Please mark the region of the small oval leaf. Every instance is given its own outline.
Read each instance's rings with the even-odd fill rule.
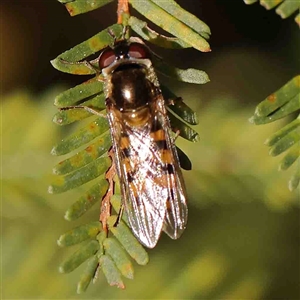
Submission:
[[[160,34],[149,28],[146,22],[142,21],[135,17],[131,16],[129,19],[129,24],[131,28],[145,40],[148,41],[153,44],[164,48],[175,49],[176,49],[188,48],[192,46],[179,39],[174,37],[168,37]]]
[[[298,187],[300,180],[300,168],[297,168],[295,173],[292,177],[289,182],[289,188],[292,192],[294,190]]]
[[[172,129],[175,133],[178,132],[180,136],[190,141],[194,142],[198,142],[199,140],[199,134],[189,126],[182,121],[172,113],[168,112],[168,116],[171,124]]]
[[[171,15],[175,17],[179,20],[184,23],[196,32],[206,39],[208,39],[211,33],[209,26],[192,14],[185,10],[180,7],[175,1],[171,0],[166,1],[156,0],[150,0],[169,13]]]
[[[67,125],[72,123],[76,121],[82,120],[93,115],[95,115],[85,109],[81,109],[75,108],[74,109],[70,109],[60,110],[55,114],[53,118],[53,122],[59,125]],[[107,113],[103,110],[106,108],[105,103],[105,97],[103,93],[100,94],[91,98],[92,99],[83,102],[79,105],[89,107],[105,115]]]
[[[60,237],[57,242],[59,246],[63,247],[72,245],[77,244],[85,240],[96,237],[100,230],[100,226],[101,226],[99,221],[95,221],[97,222],[92,222],[87,224],[76,227],[62,235]]]
[[[287,83],[281,88],[277,91],[269,96],[257,106],[255,111],[255,115],[262,117],[267,116],[289,101],[291,99],[298,96],[300,92],[300,75],[298,75],[291,80]],[[298,98],[296,99],[299,99],[299,95]]]
[[[97,52],[114,43],[114,39],[109,33],[109,31],[113,32],[118,40],[122,35],[123,30],[123,26],[119,24],[114,24],[85,41],[77,45],[71,49],[66,51],[58,56],[58,57],[51,61],[53,67],[63,72],[74,74],[95,74],[95,69],[89,64],[85,61],[80,62],[81,60],[85,60],[91,55]]]
[[[103,88],[103,83],[96,77],[93,78],[85,82],[65,91],[57,96],[54,103],[57,106],[61,108],[70,106],[78,104],[78,102],[83,100],[94,95],[102,92]]]
[[[292,147],[286,155],[281,162],[279,166],[279,170],[287,170],[293,163],[297,161],[297,160],[300,156],[300,142],[298,142]]]
[[[99,242],[95,240],[91,240],[93,241],[89,241],[83,245],[67,259],[60,265],[59,270],[62,273],[68,273],[72,271],[82,264],[85,261],[96,253],[99,248]]]
[[[192,170],[192,164],[190,160],[186,154],[179,148],[176,146],[178,157],[179,157],[180,167],[185,170]]]
[[[125,286],[121,278],[121,276],[120,272],[114,263],[112,259],[109,255],[102,255],[99,260],[100,265],[105,276],[108,282],[111,286],[116,286],[119,288],[123,289],[126,287]]]
[[[85,166],[80,169],[66,175],[57,175],[54,179],[52,185],[49,186],[49,193],[61,193],[73,189],[86,183],[96,178],[107,171],[111,164],[111,159],[108,157],[100,157],[89,164]]]
[[[191,68],[187,69],[180,69],[167,64],[160,59],[155,57],[153,57],[153,61],[156,72],[157,71],[163,74],[168,77],[173,78],[179,81],[191,83],[196,84],[204,84],[210,81],[208,75],[203,71]]]
[[[282,153],[291,147],[300,140],[300,127],[298,127],[298,128],[288,133],[276,143],[272,146],[269,152],[271,156],[276,156]]]
[[[69,221],[71,221],[75,220],[80,217],[88,211],[93,205],[101,200],[107,191],[108,187],[108,183],[106,179],[102,178],[103,179],[100,179],[98,183],[93,186],[87,191],[85,195],[81,196],[74,204],[69,207],[65,214],[65,219]]]
[[[161,28],[182,40],[196,49],[201,51],[206,52],[210,51],[210,47],[207,41],[199,34],[175,17],[170,14],[165,10],[161,8],[152,1],[141,1],[129,0],[129,2],[132,6],[136,10]]]
[[[125,224],[121,219],[117,226],[114,226],[116,222],[117,218],[116,216],[112,216],[108,219],[109,229],[114,235],[117,239],[122,245],[127,252],[137,263],[141,265],[145,265],[148,263],[149,259],[147,252],[145,250],[133,235],[129,228],[125,225]]]
[[[67,0],[67,2],[65,5],[66,8],[71,16],[73,16],[91,11],[101,7],[113,1],[114,0],[88,0],[84,1],[80,0],[73,0],[71,1]],[[60,2],[62,1],[60,0],[59,0]]]
[[[282,139],[282,138],[290,132],[297,129],[300,125],[300,114],[297,119],[296,119],[279,130],[264,142],[268,146],[272,146]]]
[[[268,10],[272,9],[273,8],[283,1],[285,0],[260,0],[260,4]]]
[[[95,274],[99,263],[98,264],[98,259],[97,255],[95,255],[89,259],[87,263],[87,265],[77,285],[77,293],[80,294],[86,291]]]
[[[277,7],[276,12],[282,19],[289,18],[287,17],[291,16],[294,12],[299,11],[300,6],[300,2],[298,1],[287,1],[287,0]]]
[[[267,116],[260,116],[254,115],[250,120],[250,122],[257,124],[255,125],[266,124],[275,121],[284,117],[300,109],[300,102],[299,100],[300,94],[298,94],[282,106]]]
[[[111,138],[109,134],[105,134],[101,137],[100,137],[93,143],[83,150],[77,153],[73,156],[63,161],[56,165],[53,169],[53,174],[61,175],[69,173],[79,169],[86,165],[90,163],[101,156],[108,151],[111,146]]]
[[[92,122],[61,141],[61,142],[52,148],[51,155],[62,155],[70,152],[91,141],[98,136],[104,133],[109,135],[109,127],[108,122],[106,118],[98,118]]]
[[[130,279],[133,279],[134,275],[133,267],[131,262],[127,256],[125,251],[119,243],[113,238],[109,238],[105,239],[103,244],[106,255],[107,254],[112,258],[115,264],[120,271],[123,276]]]

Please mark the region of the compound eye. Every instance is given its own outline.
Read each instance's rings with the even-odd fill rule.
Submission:
[[[99,68],[102,69],[107,67],[113,63],[116,59],[116,57],[113,50],[110,48],[106,48],[101,54],[99,60]]]
[[[129,45],[129,50],[128,52],[130,57],[133,58],[142,59],[146,58],[150,58],[150,54],[148,48],[142,44],[138,43],[133,43]]]

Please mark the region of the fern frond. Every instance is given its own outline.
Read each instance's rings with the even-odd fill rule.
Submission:
[[[95,180],[95,184],[66,211],[65,218],[70,221],[78,218],[87,212],[95,203],[100,202],[106,193],[109,185],[105,178],[105,174],[111,164],[111,160],[107,153],[111,143],[108,123],[105,116],[105,97],[103,91],[103,79],[98,66],[98,60],[91,57],[114,42],[114,38],[121,39],[126,25],[146,40],[162,47],[171,48],[180,48],[193,47],[201,51],[210,51],[209,45],[206,40],[210,34],[209,27],[203,22],[184,10],[173,1],[135,0],[129,0],[130,6],[173,36],[169,37],[160,34],[149,28],[146,23],[133,16],[129,15],[128,11],[121,11],[124,15],[121,24],[115,24],[103,30],[89,39],[66,51],[50,62],[60,71],[76,75],[93,75],[94,77],[58,95],[55,100],[55,105],[61,110],[55,114],[53,121],[59,125],[66,125],[86,119],[85,124],[52,148],[52,155],[70,155],[53,168],[54,178],[49,188],[49,193],[61,193]],[[61,236],[58,241],[59,246],[70,246],[79,243],[77,251],[66,260],[60,267],[60,272],[70,272],[84,262],[88,260],[86,268],[78,284],[77,292],[84,292],[91,281],[96,279],[100,267],[110,285],[115,285],[120,288],[125,288],[122,277],[133,279],[133,268],[127,255],[134,259],[137,263],[143,265],[148,262],[148,254],[133,235],[128,227],[127,216],[123,214],[122,219],[115,228],[117,216],[113,214],[108,220],[109,237],[104,234],[101,223],[97,221],[80,226]],[[165,100],[169,99],[168,115],[171,122],[172,129],[180,132],[180,136],[194,142],[198,140],[198,133],[189,126],[197,124],[197,117],[194,111],[185,104],[182,99],[176,96],[165,87],[163,93]],[[182,70],[166,64],[163,60],[156,57],[153,61],[154,68],[165,75],[189,83],[203,84],[209,81],[207,74],[203,71],[192,69]],[[68,10],[71,16],[77,15],[103,6],[112,1],[108,0],[99,1],[81,0],[70,1],[61,0]],[[182,167],[187,170],[191,170],[191,162],[180,148],[178,153]],[[118,190],[110,200],[116,214],[119,212],[121,198]],[[97,111],[97,118],[93,115],[92,111]],[[88,110],[77,108],[88,107]]]
[[[257,106],[254,115],[249,121],[257,125],[264,124],[275,121],[295,112],[298,112],[300,108],[300,74],[291,80],[278,90],[269,96]],[[300,114],[296,119],[285,126],[266,140],[265,144],[270,147],[269,155],[276,156],[290,149],[280,164],[279,170],[286,170],[296,162],[299,161],[300,153],[299,143],[300,139]],[[289,186],[290,190],[294,190],[299,185],[300,175],[299,167],[298,167],[295,174],[290,181]]]
[[[300,26],[300,13],[299,15],[300,2],[296,0],[260,0],[260,4],[266,8],[268,10],[272,9],[278,6],[276,9],[276,13],[283,19],[290,17],[294,13],[298,12],[297,16],[295,18],[296,23]],[[259,0],[245,0],[243,1],[247,4],[252,4],[258,1]]]

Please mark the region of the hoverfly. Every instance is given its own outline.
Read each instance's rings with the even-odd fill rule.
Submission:
[[[179,238],[186,226],[188,213],[185,187],[177,153],[171,133],[171,127],[167,115],[165,103],[156,74],[152,65],[150,50],[138,39],[132,38],[115,42],[114,46],[106,48],[99,57],[99,66],[105,79],[104,88],[106,99],[106,106],[113,146],[114,160],[121,187],[122,199],[122,204],[128,217],[129,223],[134,234],[142,244],[149,248],[153,248],[156,244],[162,231],[166,233],[173,239]]]

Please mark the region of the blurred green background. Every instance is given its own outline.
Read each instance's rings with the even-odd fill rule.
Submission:
[[[277,167],[281,157],[271,158],[263,141],[288,120],[256,127],[248,122],[257,104],[299,72],[299,30],[293,18],[283,20],[273,11],[269,12],[259,5],[247,6],[241,1],[206,1],[182,0],[177,2],[207,23],[212,30],[211,53],[201,53],[191,49],[170,51],[153,47],[156,52],[167,58],[168,62],[183,68],[196,67],[209,73],[211,82],[201,87],[162,79],[198,113],[200,121],[196,128],[202,138],[199,143],[193,144],[178,138],[178,144],[189,156],[193,164],[193,171],[184,172],[189,196],[189,221],[187,230],[179,240],[173,241],[163,235],[155,248],[149,251],[150,263],[143,267],[135,265],[135,280],[125,280],[126,290],[109,287],[102,273],[96,285],[91,285],[85,294],[76,295],[76,285],[84,266],[67,275],[58,274],[58,264],[75,249],[59,249],[55,241],[64,232],[76,226],[98,218],[98,207],[72,224],[63,219],[65,211],[81,194],[85,187],[59,195],[47,195],[47,188],[52,166],[62,159],[50,156],[51,147],[70,129],[60,128],[50,120],[57,109],[53,107],[54,97],[62,90],[84,81],[84,77],[63,74],[53,69],[49,62],[59,54],[86,39],[115,22],[116,3],[110,4],[99,10],[72,18],[61,4],[54,0],[40,1],[1,1],[1,28],[2,184],[1,289],[1,299],[250,299],[299,299],[300,264],[299,259],[299,189],[289,193],[287,183],[293,171],[278,172]]]

